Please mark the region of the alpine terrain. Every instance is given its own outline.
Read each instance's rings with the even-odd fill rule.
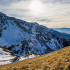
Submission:
[[[17,19],[13,17],[10,17],[0,12],[0,46],[4,47],[6,48],[16,56],[20,57],[21,56],[29,54],[35,54],[42,55],[50,52],[55,51],[62,48],[70,45],[70,35],[68,34],[60,33],[52,29],[46,27],[42,25],[37,24],[39,23],[33,22],[27,22],[23,20]]]

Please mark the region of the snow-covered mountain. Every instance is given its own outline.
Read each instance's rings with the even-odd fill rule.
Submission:
[[[40,55],[48,53],[62,48],[66,46],[70,45],[70,35],[60,33],[52,29],[50,29],[44,26],[37,24],[39,23],[33,22],[34,23],[24,21],[24,20],[17,19],[13,17],[10,17],[0,12],[0,46],[4,46],[5,47],[9,50],[15,54],[13,55],[20,56],[28,54],[40,54]]]

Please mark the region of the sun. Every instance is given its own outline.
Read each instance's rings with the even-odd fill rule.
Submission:
[[[41,1],[39,0],[32,0],[31,5],[30,3],[29,9],[34,15],[39,14],[40,14],[44,11],[44,7]]]

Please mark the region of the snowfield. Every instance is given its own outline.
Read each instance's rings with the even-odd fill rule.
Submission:
[[[11,63],[11,59],[15,58],[15,56],[10,56],[12,55],[8,52],[3,51],[2,47],[1,49],[0,47],[0,65],[8,64]]]
[[[13,56],[8,52],[2,50],[4,49],[0,48],[0,65],[3,65],[8,64],[13,62],[13,59],[17,56]],[[32,58],[39,56],[40,55],[36,55],[32,54],[31,55],[19,57],[19,59],[14,61],[14,62],[24,60]]]

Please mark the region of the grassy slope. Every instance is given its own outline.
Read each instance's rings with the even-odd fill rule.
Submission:
[[[54,51],[54,52],[43,55],[41,55],[41,56],[30,59],[25,60],[18,62],[13,63],[1,66],[0,65],[0,70],[70,70],[70,46],[65,48],[64,48],[57,51]]]

